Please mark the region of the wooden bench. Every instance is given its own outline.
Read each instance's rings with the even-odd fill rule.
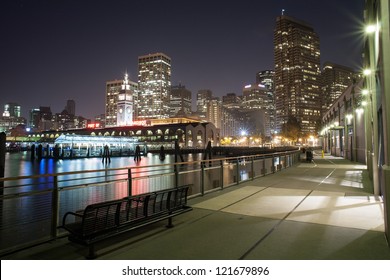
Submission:
[[[190,185],[160,191],[127,197],[121,199],[88,205],[81,213],[67,212],[63,218],[62,227],[69,232],[68,239],[73,242],[88,246],[89,250],[88,258],[96,258],[95,243],[113,236],[148,225],[156,222],[168,219],[167,228],[173,227],[172,218],[177,215],[190,211],[192,208],[186,204]]]

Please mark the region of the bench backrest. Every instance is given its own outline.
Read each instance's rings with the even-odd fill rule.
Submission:
[[[187,199],[189,188],[191,186],[187,185],[185,186],[184,186],[177,188],[172,192],[169,203],[169,209],[172,210],[178,209],[186,205],[187,203]]]
[[[118,210],[122,203],[122,200],[115,200],[113,201],[103,202],[89,205],[85,208],[83,217],[82,226],[82,231],[84,236],[87,236],[102,232],[103,231],[109,230],[116,227],[118,223],[118,219],[117,214]]]
[[[135,196],[127,197],[123,199],[119,210],[118,217],[119,215],[118,220],[119,224],[122,224],[131,221],[135,221],[146,217],[145,210],[147,206],[148,199],[148,195],[139,195]]]
[[[122,225],[149,217],[166,213],[176,210],[186,205],[189,186],[187,186],[150,193],[127,197],[122,199],[99,203],[89,205],[85,208],[82,223],[82,232],[84,236],[88,236],[108,231]]]

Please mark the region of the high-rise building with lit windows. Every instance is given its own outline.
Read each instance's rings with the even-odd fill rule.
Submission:
[[[207,120],[207,114],[208,104],[211,100],[213,96],[213,94],[211,90],[207,89],[202,89],[197,92],[197,99],[196,101],[197,113],[201,119]]]
[[[326,112],[347,88],[352,84],[353,84],[357,77],[357,74],[355,74],[354,70],[348,67],[329,62],[327,62],[323,65],[322,76],[322,111]]]
[[[4,105],[4,109],[3,116],[6,117],[20,117],[21,115],[21,107],[19,104],[11,102]]]
[[[296,117],[298,121],[301,125],[302,133],[307,134],[316,133],[316,123],[320,121],[321,111],[321,99],[320,43],[319,36],[309,24],[286,15],[277,16],[274,34],[275,89],[274,93],[276,112],[276,126],[278,131],[282,129],[283,124],[287,122],[290,116]]]
[[[134,98],[135,100],[137,95],[138,89],[138,84],[134,82],[129,80],[126,73],[123,80],[114,80],[106,82],[106,96],[105,125],[106,127],[122,125],[129,125],[129,119],[128,114],[130,114],[128,111],[130,107],[126,103],[133,103],[132,106],[134,106]],[[124,108],[126,112],[126,117],[124,114],[119,114],[120,119],[118,124],[118,113],[122,107],[122,113]],[[133,120],[135,116],[134,110],[130,109],[133,110],[131,120]],[[132,100],[127,100],[130,94]]]
[[[162,53],[155,53],[138,57],[138,73],[139,95],[137,103],[137,119],[141,120],[144,119],[155,119],[168,118],[170,108],[169,103],[171,83],[171,58]]]
[[[183,85],[179,84],[180,85],[173,86],[171,87],[170,100],[170,117],[175,117],[179,115],[184,115],[188,116],[191,115],[192,111],[191,106],[192,108],[192,92],[189,90]]]

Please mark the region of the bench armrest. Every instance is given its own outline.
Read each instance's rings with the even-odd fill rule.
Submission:
[[[78,217],[83,218],[83,215],[78,213],[70,212],[66,212],[63,218],[62,226],[64,227],[66,224],[66,219],[68,215],[72,215]]]

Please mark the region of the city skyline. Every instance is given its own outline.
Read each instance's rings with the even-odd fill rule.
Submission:
[[[184,84],[191,92],[194,99],[198,90],[209,89],[219,97],[231,92],[241,95],[244,85],[254,83],[256,72],[273,68],[273,33],[277,16],[284,10],[285,14],[308,22],[319,33],[321,48],[321,65],[328,61],[359,70],[361,59],[361,48],[360,35],[364,1],[329,1],[314,5],[308,1],[277,1],[267,2],[241,1],[237,3],[211,3],[203,1],[189,2],[184,6],[177,1],[149,1],[145,3],[133,3],[129,1],[45,1],[19,1],[1,3],[1,32],[3,36],[1,73],[2,79],[0,105],[10,102],[16,102],[22,106],[22,115],[26,117],[29,109],[41,106],[50,106],[53,112],[60,112],[69,98],[76,101],[78,114],[92,119],[97,115],[104,113],[105,95],[105,83],[110,80],[121,79],[126,71],[130,80],[137,81],[137,57],[148,53],[163,52],[172,58],[172,85]]]

